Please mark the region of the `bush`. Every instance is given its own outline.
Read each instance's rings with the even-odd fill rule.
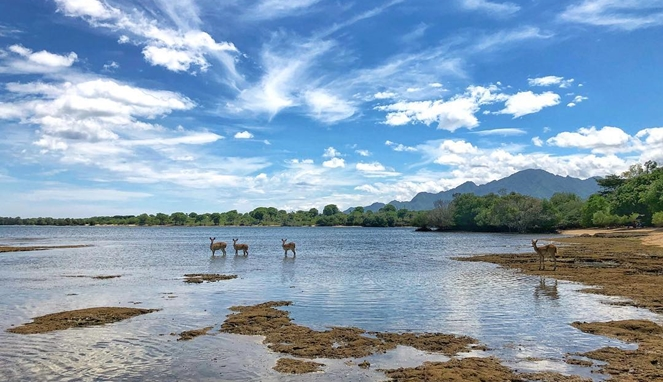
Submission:
[[[663,211],[661,211],[653,214],[652,219],[652,224],[655,226],[659,227],[663,227]]]

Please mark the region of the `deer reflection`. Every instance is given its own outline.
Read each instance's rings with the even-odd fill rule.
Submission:
[[[283,260],[281,272],[281,280],[283,284],[286,284],[294,281],[295,277],[295,259],[293,256],[292,258],[288,257],[284,257]]]
[[[552,284],[549,285],[544,277],[540,277],[539,284],[535,288],[534,296],[537,300],[541,298],[548,298],[552,300],[556,300],[560,298],[559,297],[557,286],[557,280],[554,278]]]

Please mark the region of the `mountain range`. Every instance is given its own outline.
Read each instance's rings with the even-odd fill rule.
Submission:
[[[388,203],[399,209],[418,210],[430,210],[434,208],[434,203],[438,200],[451,201],[455,193],[473,193],[479,196],[495,193],[505,192],[509,193],[514,192],[521,194],[543,199],[549,199],[554,193],[573,193],[584,199],[597,192],[600,188],[596,181],[596,177],[584,180],[568,176],[564,177],[552,174],[546,171],[537,169],[529,169],[520,171],[502,179],[497,180],[481,185],[477,185],[472,182],[466,182],[452,189],[434,194],[426,192],[420,192],[410,201],[392,201]],[[386,204],[377,202],[363,208],[371,211],[376,212]],[[347,212],[353,211],[350,208]]]

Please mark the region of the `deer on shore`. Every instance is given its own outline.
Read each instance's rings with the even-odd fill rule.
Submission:
[[[295,250],[296,244],[293,242],[286,243],[287,239],[282,239],[282,248],[283,248],[285,252],[284,256],[287,256],[288,250],[291,250],[293,254],[293,257],[297,255],[296,254]]]
[[[532,245],[539,257],[539,270],[545,270],[545,256],[552,257],[554,264],[553,270],[556,270],[556,260],[557,248],[554,244],[550,244],[543,246],[537,247],[537,243],[538,239],[534,240],[532,240]]]
[[[238,251],[241,250],[243,251],[243,255],[246,256],[248,256],[248,251],[249,247],[248,244],[237,244],[238,239],[233,238],[233,246],[235,250],[235,255],[238,255]]]
[[[214,242],[215,238],[210,237],[211,244],[210,245],[210,249],[212,252],[212,256],[215,256],[215,251],[220,250],[223,252],[223,256],[227,255],[226,254],[226,250],[227,244],[226,242]]]

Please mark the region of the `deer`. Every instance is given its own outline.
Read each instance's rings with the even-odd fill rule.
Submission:
[[[216,243],[214,242],[215,238],[210,237],[211,244],[210,245],[210,249],[212,252],[212,256],[215,256],[215,251],[220,250],[223,252],[223,256],[227,255],[226,254],[226,250],[227,244],[226,242],[218,242]]]
[[[296,256],[295,248],[296,244],[293,242],[286,243],[287,239],[282,239],[282,248],[283,248],[285,252],[284,256],[287,256],[288,250],[291,250],[293,254],[293,257]]]
[[[249,247],[248,244],[237,244],[238,239],[234,238],[233,241],[233,246],[235,250],[235,254],[236,256],[238,255],[238,251],[241,250],[243,251],[243,255],[246,256],[248,255],[248,251]]]
[[[553,270],[556,270],[556,261],[557,247],[552,244],[544,245],[546,246],[537,247],[537,243],[538,239],[534,240],[532,240],[532,245],[539,257],[539,270],[545,270],[545,257],[546,255],[553,258],[554,264]]]

